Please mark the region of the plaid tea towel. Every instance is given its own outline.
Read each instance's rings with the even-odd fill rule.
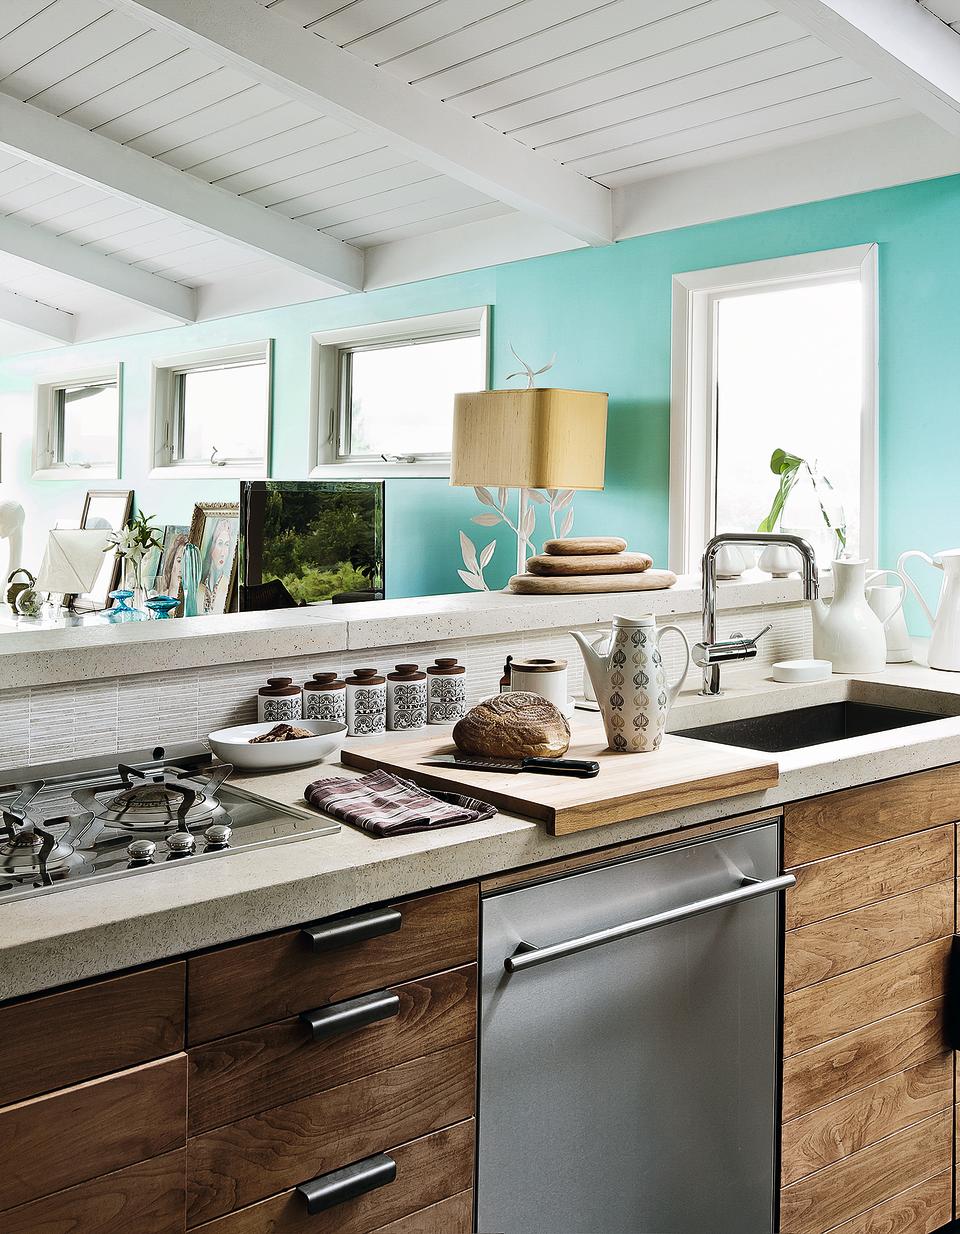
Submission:
[[[378,770],[356,779],[338,778],[319,780],[308,785],[304,793],[305,800],[313,807],[375,835],[382,837],[489,819],[498,812],[492,805],[468,796],[444,792],[429,792],[387,771]]]

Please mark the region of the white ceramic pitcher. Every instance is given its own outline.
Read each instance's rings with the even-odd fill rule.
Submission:
[[[949,671],[960,671],[960,548],[939,552],[933,558],[920,550],[910,550],[901,555],[898,561],[898,569],[912,590],[932,628],[928,654],[928,664],[931,668]],[[917,585],[905,569],[904,563],[912,557],[917,557],[944,573],[936,614],[932,613]]]
[[[829,605],[822,600],[810,601],[813,626],[813,649],[815,658],[829,660],[832,664],[834,673],[854,674],[882,672],[886,664],[886,641],[883,624],[868,604],[865,593],[866,559],[840,559],[832,562],[835,584],[834,596]]]
[[[690,648],[684,632],[674,624],[657,629],[653,614],[634,618],[614,616],[611,632],[589,638],[581,632],[571,632],[580,648],[602,715],[609,748],[616,752],[651,752],[660,747],[669,711],[689,668]],[[683,640],[686,656],[683,670],[673,683],[667,682],[659,649],[660,639],[668,632],[675,632]]]

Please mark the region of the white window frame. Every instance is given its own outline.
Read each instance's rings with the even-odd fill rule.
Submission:
[[[151,442],[150,478],[218,477],[223,478],[269,478],[272,431],[273,339],[267,339],[163,357],[152,364],[151,387]],[[253,460],[222,459],[212,462],[181,461],[173,458],[173,441],[176,425],[179,376],[187,372],[239,364],[245,362],[260,362],[264,363],[265,402],[264,432],[261,455]]]
[[[123,390],[122,381],[122,364],[116,363],[105,366],[58,373],[37,381],[34,387],[34,425],[32,459],[32,478],[36,480],[119,479],[120,473]],[[112,459],[88,463],[72,464],[57,461],[55,444],[58,427],[59,392],[69,388],[108,382],[115,383],[117,390],[117,418]]]
[[[721,299],[790,287],[815,286],[857,278],[861,285],[863,318],[860,527],[860,555],[875,562],[877,550],[878,402],[878,247],[875,243],[677,274],[673,278],[670,449],[669,552],[671,568],[680,574],[699,571],[703,548],[715,532],[717,392],[716,354],[718,303]]]
[[[481,345],[481,363],[474,389],[489,389],[489,305],[315,333],[311,337],[311,417],[310,438],[311,478],[335,478],[450,477],[450,454],[422,455],[411,460],[401,457],[396,459],[343,457],[338,454],[341,435],[341,406],[340,373],[342,352],[360,348],[396,345],[442,339],[462,335],[479,334]]]

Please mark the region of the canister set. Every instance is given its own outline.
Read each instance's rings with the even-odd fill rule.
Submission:
[[[334,672],[316,673],[300,688],[288,677],[271,677],[258,692],[258,719],[262,721],[325,720],[346,724],[348,736],[376,735],[385,731],[411,731],[428,724],[449,724],[461,719],[466,711],[466,673],[455,657],[440,657],[422,672],[417,664],[399,664],[384,677],[376,667],[358,668],[343,680]]]

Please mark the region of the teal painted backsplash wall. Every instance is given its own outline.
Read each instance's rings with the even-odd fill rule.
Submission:
[[[310,335],[316,331],[484,304],[492,305],[493,384],[516,366],[509,344],[536,366],[558,353],[548,381],[553,385],[604,390],[610,395],[606,489],[576,497],[575,534],[617,534],[666,563],[668,510],[671,277],[676,272],[871,242],[880,247],[881,411],[880,438],[881,558],[888,565],[907,547],[935,550],[960,543],[960,504],[954,499],[960,456],[956,393],[960,386],[960,177],[951,177],[626,240],[608,248],[579,250],[359,295],[346,296],[126,338],[5,359],[0,365],[0,425],[3,431],[3,495],[25,501],[34,534],[58,517],[77,516],[83,482],[35,483],[24,500],[29,478],[33,380],[58,365],[80,367],[118,358],[124,365],[123,477],[143,506],[165,521],[187,521],[194,499],[226,499],[236,487],[224,481],[147,480],[150,361],[170,354],[265,337],[275,338],[273,473],[277,478],[305,476],[308,456]],[[458,529],[484,545],[493,533],[469,522],[479,508],[471,490],[451,489],[444,480],[396,480],[388,483],[388,587],[393,596],[460,590]],[[508,535],[498,528],[498,550],[487,572],[491,586],[503,585],[515,556]],[[27,538],[35,555],[43,540]]]

